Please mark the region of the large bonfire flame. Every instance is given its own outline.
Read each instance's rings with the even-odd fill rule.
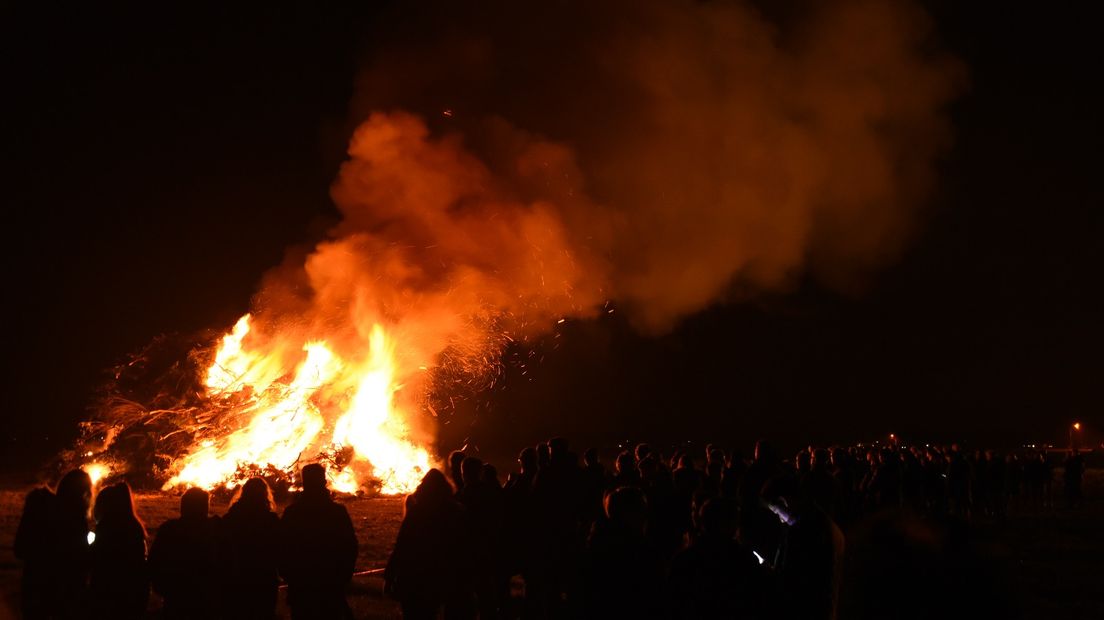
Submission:
[[[86,465],[100,478],[123,473],[147,486],[231,488],[249,475],[268,474],[285,479],[304,463],[324,461],[338,491],[408,492],[431,464],[427,398],[448,396],[444,382],[477,386],[496,364],[504,342],[538,336],[562,318],[593,318],[611,298],[645,331],[662,332],[690,313],[756,289],[788,290],[808,273],[850,290],[901,250],[949,135],[943,107],[959,89],[958,64],[937,50],[924,14],[909,3],[841,2],[776,25],[744,2],[558,3],[541,19],[502,19],[520,3],[488,3],[479,10],[451,11],[422,40],[380,54],[366,72],[358,108],[375,110],[356,129],[331,195],[342,220],[310,252],[290,252],[284,264],[265,275],[249,313],[226,335],[165,355],[143,354],[123,368],[70,460]],[[580,35],[548,46],[549,23]],[[456,114],[437,107],[457,96]],[[518,31],[519,24],[534,25],[533,37]]]
[[[254,301],[255,311],[242,317],[218,342],[192,349],[183,363],[178,355],[166,366],[143,355],[120,370],[97,419],[89,422],[79,459],[114,474],[152,471],[149,482],[167,487],[233,488],[254,474],[286,479],[305,463],[326,462],[332,488],[349,493],[366,490],[387,494],[410,493],[432,464],[430,414],[437,384],[451,381],[449,400],[491,375],[504,342],[541,333],[559,317],[591,315],[600,306],[602,289],[565,237],[564,226],[545,203],[520,200],[496,181],[488,169],[452,138],[432,139],[420,119],[402,114],[370,117],[354,134],[347,160],[333,189],[334,201],[347,218],[302,260],[291,261],[267,274]]]
[[[245,466],[262,463],[278,470],[289,470],[306,455],[352,449],[352,460],[338,471],[330,469],[331,487],[351,494],[361,486],[359,471],[368,471],[385,495],[410,492],[430,466],[429,453],[412,441],[411,431],[394,399],[402,385],[396,382],[398,365],[393,344],[380,324],[373,325],[363,359],[342,359],[322,340],[304,343],[299,356],[283,356],[284,342],[261,349],[252,348],[250,317],[247,313],[224,338],[204,379],[209,398],[232,402],[242,426],[224,435],[200,439],[198,447],[173,465],[178,471],[164,486],[190,485],[208,488],[236,485]],[[290,374],[288,361],[296,364]]]

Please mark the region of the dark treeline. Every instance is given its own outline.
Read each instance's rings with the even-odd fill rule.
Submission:
[[[718,447],[661,454],[643,443],[620,453],[608,469],[590,449],[580,459],[563,438],[521,450],[516,468],[503,483],[495,467],[458,451],[449,456],[446,473],[431,469],[405,503],[405,513],[384,576],[386,593],[399,601],[404,618],[656,618],[1016,618],[1012,597],[976,532],[977,522],[1000,524],[1011,512],[1038,513],[1052,508],[1054,465],[1041,451],[1007,455],[939,446],[811,447],[788,459],[761,441],[750,458]],[[284,581],[293,618],[352,618],[346,598],[359,546],[348,512],[331,498],[322,465],[308,465],[301,470],[303,490],[278,517],[267,482],[258,478],[244,483],[225,517],[210,516],[208,493],[192,488],[181,496],[180,517],[162,524],[147,551],[146,529],[135,513],[130,489],[124,482],[108,486],[95,495],[89,475],[77,469],[63,477],[54,491],[38,488],[28,495],[15,541],[15,554],[23,560],[22,607],[24,618],[146,618],[151,589],[163,598],[162,618],[274,618],[280,581]],[[1083,458],[1072,451],[1063,461],[1065,503],[1080,506]]]

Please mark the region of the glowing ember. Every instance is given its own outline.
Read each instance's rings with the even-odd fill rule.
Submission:
[[[409,493],[432,464],[428,452],[413,441],[411,429],[393,400],[400,387],[394,347],[381,324],[372,325],[363,360],[341,358],[323,341],[308,342],[300,348],[294,373],[288,373],[291,345],[278,335],[251,342],[251,316],[246,314],[224,338],[210,367],[206,369],[205,383],[212,406],[232,407],[236,428],[214,428],[198,441],[195,448],[172,466],[175,472],[164,488],[187,485],[207,488],[236,486],[253,468],[287,472],[322,455],[349,454],[340,467],[329,467],[330,486],[340,492],[353,493],[369,479],[377,481],[383,494]]]
[[[83,467],[84,471],[88,474],[92,482],[93,486],[98,486],[99,482],[111,474],[111,469],[106,465],[99,463],[90,463]]]

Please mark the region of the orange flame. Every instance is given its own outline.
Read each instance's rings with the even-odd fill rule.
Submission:
[[[306,355],[287,379],[285,351],[291,350],[290,336],[251,341],[251,315],[246,314],[224,338],[204,378],[211,401],[233,407],[240,427],[231,429],[213,428],[194,450],[172,465],[174,473],[164,488],[187,485],[210,489],[221,485],[231,488],[240,482],[242,467],[256,466],[288,471],[324,453],[351,447],[354,458],[343,468],[329,471],[331,488],[351,494],[364,485],[363,473],[380,484],[381,494],[410,493],[432,464],[428,451],[415,442],[404,413],[395,407],[394,398],[399,388],[395,347],[380,324],[372,325],[365,360],[342,359],[325,340],[308,342],[300,348]]]
[[[406,441],[395,440],[409,435],[409,430],[400,416],[394,415],[393,406],[394,395],[402,386],[394,381],[394,352],[387,340],[382,327],[378,324],[373,326],[370,338],[370,356],[349,409],[335,425],[334,443],[352,446],[358,455],[370,455],[375,477],[383,483],[382,492],[394,494],[409,492],[419,483],[422,474],[429,469],[429,459],[426,451]]]
[[[101,463],[93,462],[83,466],[84,471],[88,474],[94,487],[98,486],[100,481],[112,474],[110,467]]]

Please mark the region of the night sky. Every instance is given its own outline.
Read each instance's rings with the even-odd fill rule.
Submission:
[[[868,439],[893,431],[905,437],[1008,445],[1026,441],[1059,441],[1074,418],[1097,430],[1104,426],[1103,194],[1100,181],[1101,42],[1095,21],[1068,10],[1005,7],[991,12],[969,2],[927,2],[942,42],[969,67],[969,87],[952,108],[955,146],[940,164],[940,179],[921,228],[905,254],[861,293],[839,294],[808,281],[797,289],[712,308],[658,339],[637,336],[616,312],[596,322],[569,322],[530,349],[510,351],[501,383],[466,407],[440,436],[447,449],[468,437],[491,450],[562,433],[589,443],[639,437],[656,441],[713,440],[747,446],[759,435],[790,442]],[[246,310],[263,272],[279,263],[288,247],[317,240],[339,218],[327,195],[355,120],[348,114],[357,69],[373,50],[369,33],[381,27],[374,2],[358,8],[198,12],[193,9],[56,9],[29,3],[4,8],[4,222],[6,359],[3,440],[5,467],[46,458],[71,442],[107,369],[159,334],[222,328]],[[512,364],[533,350],[543,363]]]

